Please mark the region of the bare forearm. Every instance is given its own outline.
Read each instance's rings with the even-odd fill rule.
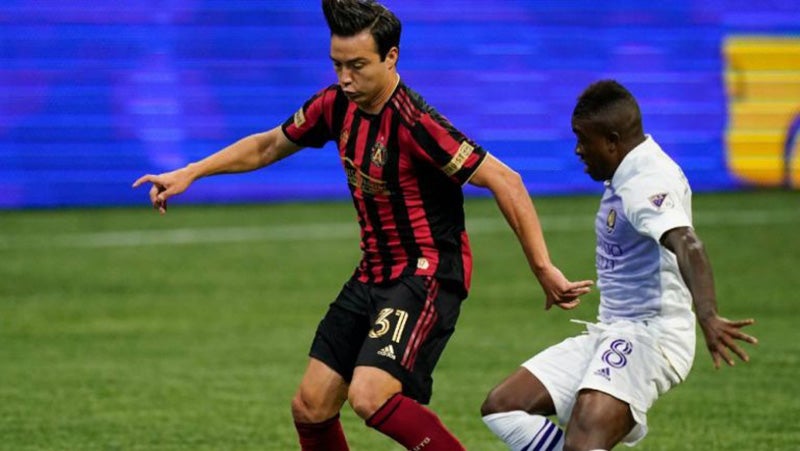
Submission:
[[[266,166],[272,162],[268,151],[270,147],[270,140],[268,132],[248,136],[197,162],[189,164],[186,169],[192,174],[192,178],[196,179],[214,174],[248,172]]]
[[[551,263],[538,215],[521,179],[518,174],[506,177],[499,189],[494,189],[493,193],[500,209],[512,229],[518,238],[524,251],[527,260],[532,271],[537,274],[550,265]]]
[[[703,244],[694,233],[679,233],[674,240],[674,249],[681,274],[692,296],[697,316],[702,319],[717,315],[717,307],[712,268]]]

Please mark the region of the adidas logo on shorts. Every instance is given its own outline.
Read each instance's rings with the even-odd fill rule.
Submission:
[[[594,372],[594,375],[597,375],[603,377],[607,380],[610,381],[610,370],[608,367],[604,367]]]
[[[378,351],[377,352],[378,355],[389,358],[393,360],[396,360],[396,358],[394,350],[392,345],[391,344],[386,346]]]

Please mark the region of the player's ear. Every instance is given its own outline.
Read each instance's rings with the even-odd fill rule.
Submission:
[[[619,150],[619,147],[621,140],[620,134],[616,131],[612,131],[606,134],[606,140],[609,146],[609,151],[613,153]]]
[[[399,58],[399,49],[396,47],[392,47],[387,53],[384,61],[386,62],[389,69],[393,69],[396,68],[397,62]]]

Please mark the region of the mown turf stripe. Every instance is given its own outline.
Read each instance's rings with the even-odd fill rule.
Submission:
[[[273,225],[241,227],[185,228],[157,230],[136,230],[82,233],[68,233],[44,235],[19,234],[0,237],[0,249],[56,247],[93,248],[173,245],[276,241],[319,241],[343,239],[357,239],[358,232],[353,222],[331,222],[327,223],[299,223],[295,225]],[[763,225],[800,223],[800,213],[786,210],[740,210],[736,211],[713,211],[695,214],[695,227],[701,228],[734,227],[749,227]],[[541,220],[546,233],[592,230],[594,218],[590,215],[542,215]],[[467,227],[470,234],[475,235],[507,231],[507,226],[502,217],[467,219]]]

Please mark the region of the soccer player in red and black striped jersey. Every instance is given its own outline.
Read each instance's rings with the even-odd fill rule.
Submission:
[[[397,71],[401,25],[395,14],[373,0],[323,0],[322,7],[331,32],[330,54],[339,82],[316,93],[282,125],[247,137],[202,160],[172,172],[143,176],[133,184],[153,183],[150,194],[154,207],[165,214],[167,198],[185,191],[194,180],[213,174],[243,172],[265,167],[306,147],[321,147],[331,140],[336,143],[360,224],[362,259],[321,321],[311,346],[309,363],[291,407],[302,450],[345,450],[349,449],[339,420],[340,409],[347,400],[358,415],[373,427],[409,449],[432,451],[465,449],[425,405],[431,398],[432,372],[454,328],[462,300],[467,296],[471,276],[472,258],[464,221],[462,184],[468,183],[489,189],[520,242],[530,266],[545,293],[547,307],[573,308],[592,281],[569,282],[550,260],[536,212],[519,175],[459,131],[402,82]]]

